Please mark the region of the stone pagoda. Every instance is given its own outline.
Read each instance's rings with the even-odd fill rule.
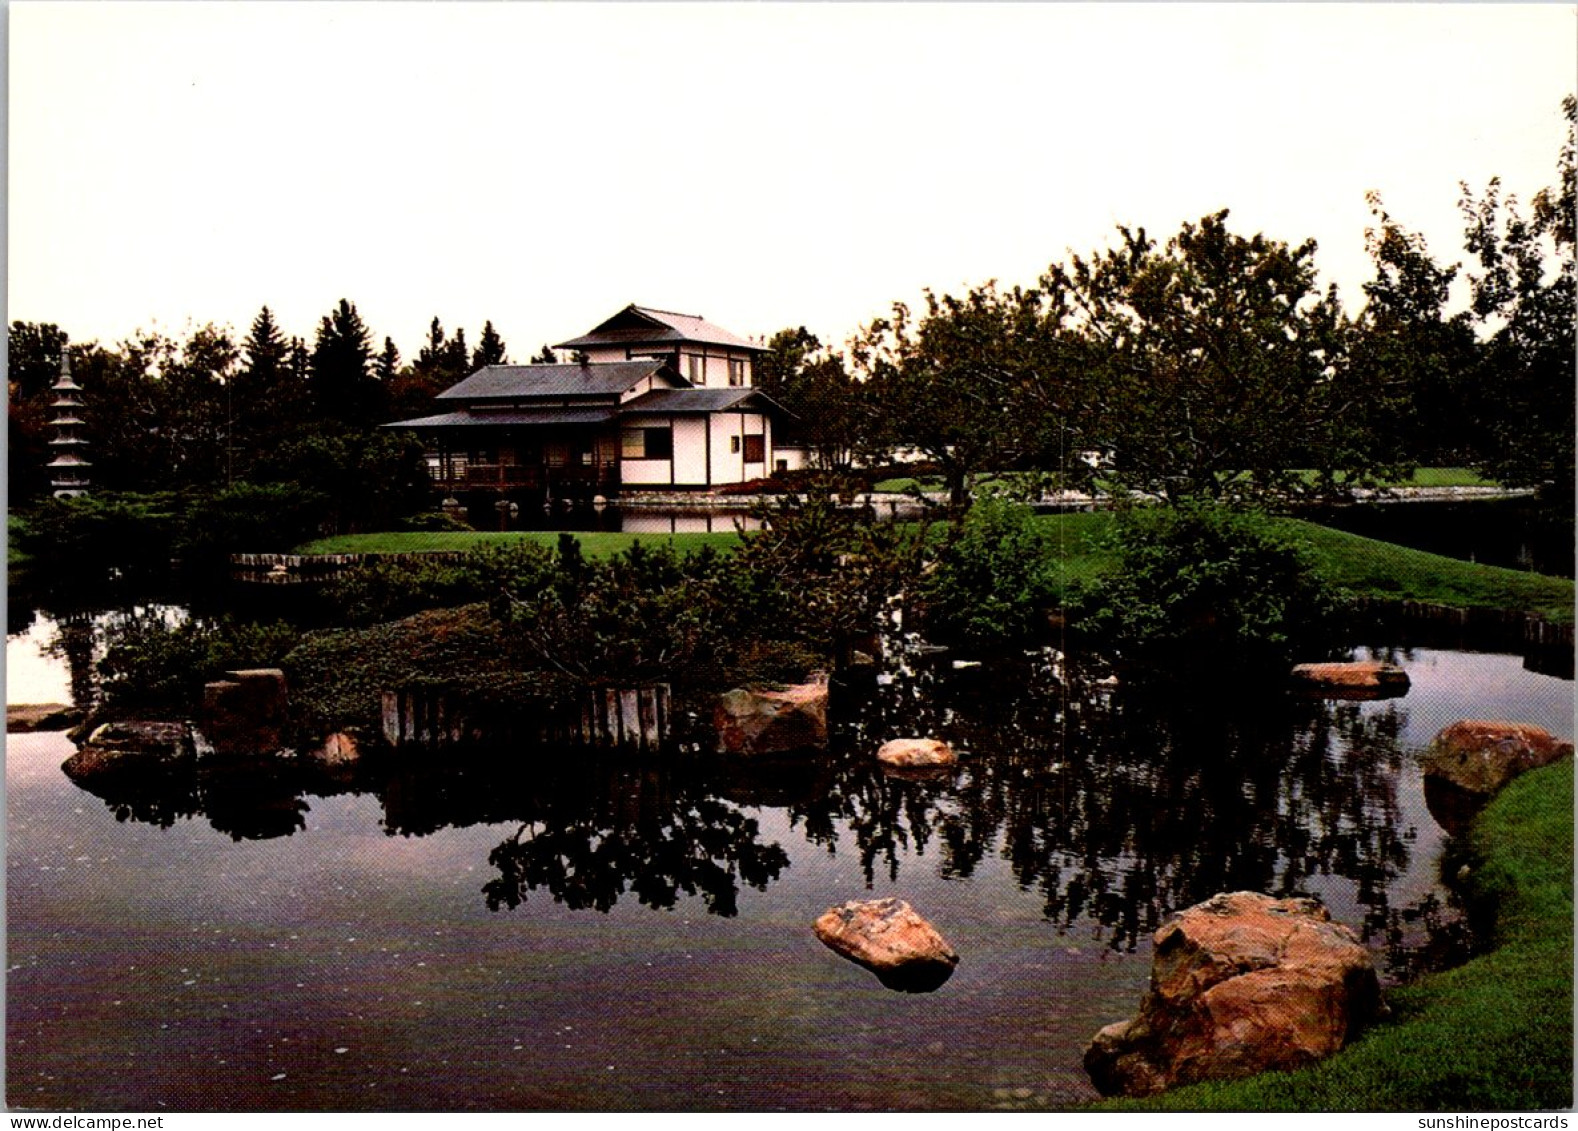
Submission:
[[[62,350],[60,376],[52,387],[56,399],[51,404],[50,425],[55,434],[49,443],[54,455],[49,465],[54,498],[70,498],[85,494],[88,487],[88,469],[91,465],[84,455],[88,442],[82,432],[86,423],[82,415],[84,406],[83,389],[72,379],[69,355]]]

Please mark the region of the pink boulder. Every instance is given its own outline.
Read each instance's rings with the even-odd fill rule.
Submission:
[[[1403,669],[1393,664],[1376,661],[1360,661],[1343,663],[1311,663],[1296,665],[1292,672],[1292,680],[1300,689],[1328,698],[1357,699],[1373,699],[1395,697],[1405,694],[1410,686],[1410,679]]]
[[[925,738],[905,738],[887,741],[878,750],[876,758],[885,765],[903,769],[945,767],[956,765],[957,755],[948,744],[940,740]]]
[[[1381,1009],[1379,983],[1370,955],[1351,930],[1333,921],[1316,902],[1242,892],[1220,895],[1178,914],[1155,934],[1151,982],[1136,1019],[1107,1026],[1097,1033],[1083,1060],[1088,1073],[1102,1094],[1148,1095],[1182,1084],[1303,1067],[1338,1050]]]
[[[820,941],[838,953],[872,970],[886,987],[910,992],[924,992],[935,989],[949,979],[960,958],[935,928],[902,899],[888,898],[870,901],[851,901],[831,908],[815,921],[813,930]]]
[[[1544,728],[1528,724],[1501,721],[1463,720],[1446,727],[1436,735],[1422,759],[1427,782],[1434,777],[1468,793],[1487,796],[1496,792],[1510,780],[1523,773],[1573,755],[1573,743],[1556,739]]]

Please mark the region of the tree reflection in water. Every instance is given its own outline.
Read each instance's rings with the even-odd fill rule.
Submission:
[[[1334,876],[1352,883],[1370,935],[1388,926],[1387,885],[1406,869],[1409,856],[1397,802],[1399,716],[1394,704],[1365,714],[1354,704],[1332,704],[1273,696],[1259,703],[1230,696],[1181,700],[1135,692],[1118,694],[1091,676],[1072,674],[1044,658],[945,680],[917,672],[895,681],[844,727],[847,748],[825,796],[791,811],[809,839],[836,847],[839,825],[847,829],[870,885],[879,873],[896,883],[904,857],[938,841],[943,875],[968,878],[990,852],[1007,859],[1020,886],[1043,894],[1045,917],[1064,931],[1087,919],[1118,949],[1132,950],[1171,912],[1222,891],[1247,889],[1282,895],[1305,893],[1322,877]],[[869,756],[879,741],[905,733],[940,734],[968,752],[952,779],[919,783],[885,774]]]
[[[543,750],[540,762],[555,768],[499,778],[496,759],[445,773],[415,765],[390,778],[383,792],[388,832],[419,835],[449,824],[516,821],[520,827],[488,855],[499,874],[484,885],[483,894],[490,909],[516,908],[538,889],[572,909],[610,910],[626,893],[655,909],[673,908],[681,894],[700,897],[709,912],[726,917],[736,915],[741,883],[763,891],[790,863],[781,846],[761,842],[758,820],[714,794],[695,764],[673,758],[642,766],[620,758],[598,758]]]
[[[283,762],[225,769],[210,763],[159,778],[94,785],[119,817],[162,825],[199,813],[236,840],[284,836],[302,830],[309,797],[353,790],[378,796],[389,835],[417,836],[478,823],[516,827],[488,856],[495,873],[481,892],[490,909],[516,908],[538,891],[570,908],[608,911],[626,896],[657,909],[694,896],[719,917],[737,914],[742,885],[765,891],[791,865],[784,846],[765,841],[753,808],[780,809],[807,842],[833,853],[854,851],[868,885],[900,883],[916,867],[967,880],[1000,858],[1022,890],[1039,892],[1045,917],[1059,932],[1091,928],[1114,949],[1133,951],[1171,912],[1226,890],[1256,890],[1279,896],[1351,891],[1364,935],[1396,950],[1394,968],[1415,961],[1402,950],[1422,929],[1436,945],[1462,928],[1439,893],[1402,908],[1389,905],[1389,887],[1408,869],[1410,832],[1398,805],[1398,785],[1406,763],[1398,740],[1406,716],[1396,703],[1354,704],[1223,694],[1182,700],[1109,686],[1094,674],[1063,670],[1051,655],[959,672],[902,665],[870,695],[849,695],[835,720],[833,751],[774,766],[676,755],[642,761],[543,748],[412,753],[371,759],[351,778],[328,779]],[[885,773],[872,756],[881,740],[907,735],[944,736],[966,753],[958,768],[930,777]]]

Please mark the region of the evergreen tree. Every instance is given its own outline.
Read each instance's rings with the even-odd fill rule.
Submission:
[[[400,353],[390,337],[386,337],[382,351],[376,362],[376,374],[379,380],[385,384],[386,388],[392,383],[400,369]]]
[[[536,355],[532,356],[530,360],[530,364],[559,364],[559,359],[550,346],[544,344]]]
[[[490,320],[484,326],[480,341],[472,355],[471,362],[473,370],[490,365],[507,363],[507,353],[505,344],[494,328]]]
[[[268,306],[263,306],[255,318],[248,336],[240,348],[244,359],[233,380],[229,408],[233,462],[232,470],[243,475],[261,453],[305,425],[309,410],[305,369],[305,349],[298,340],[287,341]],[[296,350],[301,352],[300,366],[296,363]]]
[[[373,356],[369,332],[354,305],[342,298],[333,313],[322,318],[310,359],[310,386],[313,406],[320,418],[356,427],[371,427],[379,423],[384,412],[384,390],[372,372]]]

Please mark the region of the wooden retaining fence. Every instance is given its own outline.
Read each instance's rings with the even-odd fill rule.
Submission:
[[[468,551],[431,551],[427,552],[381,552],[307,555],[239,553],[230,555],[231,574],[236,580],[264,583],[294,583],[324,580],[345,570],[365,565],[432,563],[457,563],[467,559]]]
[[[1362,617],[1369,616],[1382,623],[1399,624],[1405,628],[1412,626],[1467,638],[1492,641],[1505,646],[1520,646],[1526,651],[1572,651],[1574,647],[1574,625],[1550,622],[1537,614],[1489,607],[1458,607],[1425,602],[1359,596],[1353,600],[1354,611]]]
[[[438,748],[470,742],[527,740],[648,753],[660,752],[668,741],[671,723],[670,688],[666,683],[631,687],[598,687],[585,690],[577,710],[556,711],[528,706],[518,714],[502,719],[496,707],[479,714],[453,693],[433,688],[408,688],[382,691],[382,730],[385,741],[395,747]]]

